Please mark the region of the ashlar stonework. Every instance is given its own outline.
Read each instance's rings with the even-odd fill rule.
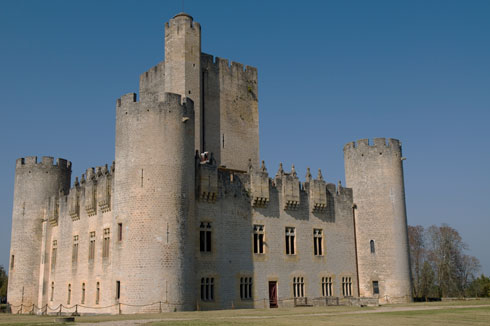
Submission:
[[[294,167],[288,172],[281,166],[272,178],[263,162],[259,161],[258,69],[201,52],[201,27],[190,15],[181,12],[165,24],[165,60],[140,75],[139,100],[133,92],[116,100],[116,138],[115,161],[111,166],[90,168],[71,184],[71,162],[62,159],[27,157],[18,159],[16,164],[8,296],[9,303],[23,309],[64,306],[66,311],[77,309],[81,313],[128,313],[204,309],[243,308],[306,305],[327,305],[334,302],[364,299],[384,303],[411,301],[411,288],[401,145],[398,140],[379,138],[372,143],[362,140],[345,145],[344,152],[347,188],[323,180],[320,170],[315,178],[307,170],[305,182],[301,182]]]

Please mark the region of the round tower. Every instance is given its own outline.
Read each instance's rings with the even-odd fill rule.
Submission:
[[[32,304],[38,304],[40,267],[42,251],[41,245],[42,241],[42,221],[46,218],[45,211],[48,200],[51,196],[59,195],[60,190],[67,193],[70,188],[71,168],[71,163],[63,159],[58,159],[55,165],[52,157],[43,157],[40,163],[35,156],[17,159],[16,164],[12,218],[12,223],[8,291],[8,302],[13,305],[22,305],[28,310]]]
[[[356,228],[360,297],[379,297],[381,303],[411,302],[411,282],[406,212],[401,143],[395,139],[376,138],[373,145],[366,139],[346,144],[344,150],[346,182],[347,186],[353,189],[354,209]]]
[[[114,248],[114,288],[119,287],[120,291],[115,290],[114,298],[119,291],[120,301],[129,304],[141,305],[161,302],[162,310],[190,310],[195,308],[193,279],[194,239],[195,156],[194,137],[194,114],[192,101],[177,94],[166,93],[162,102],[136,102],[136,94],[127,94],[117,101],[116,116],[116,145],[114,211],[115,220],[114,230],[120,230]],[[159,304],[148,307],[124,307],[126,313],[160,310]]]

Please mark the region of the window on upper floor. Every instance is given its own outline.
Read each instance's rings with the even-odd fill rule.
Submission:
[[[315,229],[313,230],[314,250],[314,255],[317,256],[322,256],[323,254],[323,233],[322,229]]]
[[[53,272],[55,269],[57,257],[57,240],[53,240],[52,245],[51,265],[51,271]]]
[[[122,241],[122,234],[123,230],[122,223],[118,223],[118,241]]]
[[[12,271],[14,269],[15,261],[15,255],[11,255],[11,258],[10,267]]]
[[[91,231],[93,232],[90,232],[89,253],[88,258],[90,262],[93,262],[95,255],[95,247],[96,235],[95,231]]]
[[[103,231],[103,247],[102,256],[103,258],[107,258],[109,257],[110,247],[110,228],[105,228]]]
[[[254,235],[253,246],[253,252],[256,254],[262,254],[265,252],[264,249],[264,237],[265,235],[264,230],[264,226],[262,225],[254,225],[253,228]]]
[[[373,255],[375,252],[375,244],[374,240],[370,240],[370,251]]]
[[[79,239],[79,237],[78,235],[74,235],[73,238],[72,256],[72,264],[75,265],[77,264],[78,258]]]
[[[201,222],[200,225],[200,251],[203,252],[211,252],[212,236],[211,237],[212,231],[211,222]]]
[[[286,254],[289,255],[294,255],[295,253],[295,228],[293,227],[286,227],[285,230],[286,251]]]

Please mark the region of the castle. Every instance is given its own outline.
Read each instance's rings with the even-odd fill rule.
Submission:
[[[190,15],[179,13],[165,25],[165,60],[140,75],[139,101],[134,93],[124,95],[116,101],[116,138],[115,163],[91,169],[71,183],[71,162],[62,159],[27,157],[18,159],[16,165],[8,293],[9,304],[25,307],[22,312],[63,305],[66,311],[76,305],[79,312],[116,313],[210,309],[268,307],[303,305],[328,305],[332,300],[375,299],[382,303],[405,302],[412,300],[401,145],[398,140],[380,138],[349,143],[344,147],[346,187],[326,182],[320,173],[306,171],[305,181],[301,183],[294,168],[286,172],[281,165],[275,175],[269,175],[264,162],[259,161],[258,69],[201,53],[201,27]]]

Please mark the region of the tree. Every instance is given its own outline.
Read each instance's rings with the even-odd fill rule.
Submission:
[[[469,285],[467,290],[467,294],[470,296],[475,297],[490,297],[490,277],[486,277],[483,273],[481,276],[473,280]]]
[[[8,277],[5,270],[3,266],[0,265],[0,302],[2,302],[2,300],[6,300],[7,293]]]
[[[408,226],[408,232],[410,253],[411,263],[411,271],[413,283],[413,297],[423,297],[421,286],[422,268],[424,264],[425,258],[424,228],[419,225],[415,226]]]
[[[414,297],[424,298],[433,297],[451,297],[462,296],[478,292],[477,288],[481,285],[480,283],[474,283],[475,278],[480,266],[478,259],[465,253],[468,247],[458,232],[458,231],[446,224],[439,226],[433,225],[426,230],[421,226],[408,226],[408,232],[413,285],[413,293]]]

